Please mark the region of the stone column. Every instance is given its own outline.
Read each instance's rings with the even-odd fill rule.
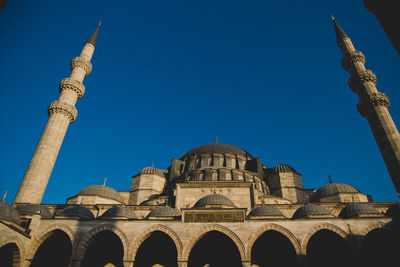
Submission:
[[[364,66],[365,62],[365,58],[363,54],[355,49],[349,37],[340,27],[334,20],[335,29],[338,45],[343,55],[342,67],[351,74],[348,84],[352,91],[358,94],[360,100],[357,105],[359,113],[367,119],[380,151],[393,182],[397,192],[400,197],[400,134],[394,123],[388,110],[390,104],[387,96],[377,90],[376,85],[377,80],[375,75],[371,70],[366,70]]]
[[[21,204],[25,203],[40,204],[65,135],[69,125],[77,118],[77,111],[75,107],[76,101],[83,96],[85,89],[82,83],[85,76],[91,72],[92,68],[90,61],[94,51],[99,25],[89,40],[85,44],[79,57],[74,58],[71,63],[71,74],[69,78],[62,80],[59,87],[60,93],[59,99],[51,103],[48,108],[49,119],[43,132],[16,196],[14,200],[14,204]]]
[[[187,267],[188,266],[188,262],[186,261],[178,261],[178,267]]]
[[[249,261],[242,261],[242,266],[245,267],[251,267],[251,262]]]

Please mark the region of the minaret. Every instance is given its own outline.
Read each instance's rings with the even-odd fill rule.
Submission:
[[[14,204],[27,203],[40,204],[62,143],[68,127],[77,117],[77,111],[75,107],[76,101],[82,97],[85,91],[85,87],[82,83],[86,75],[90,73],[92,69],[90,61],[94,52],[100,24],[97,27],[83,47],[80,56],[73,59],[70,64],[71,70],[70,77],[62,80],[59,86],[60,95],[59,99],[49,104],[48,111],[49,119],[43,132],[16,196],[14,200]]]
[[[364,68],[365,58],[361,51],[356,51],[349,37],[332,17],[338,45],[343,55],[342,64],[343,68],[352,75],[348,82],[350,89],[359,95],[359,101],[357,105],[359,113],[367,119],[390,175],[397,191],[400,197],[400,136],[388,110],[390,103],[388,98],[385,94],[378,91],[376,87],[377,80],[375,74],[371,71]]]

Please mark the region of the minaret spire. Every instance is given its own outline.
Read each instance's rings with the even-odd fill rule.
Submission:
[[[378,91],[376,87],[377,79],[374,73],[364,67],[365,61],[365,57],[360,51],[356,51],[349,37],[332,17],[338,45],[343,55],[342,66],[351,76],[348,82],[350,89],[359,96],[359,100],[357,107],[361,115],[367,119],[371,129],[391,177],[397,192],[400,197],[400,135],[394,123],[388,110],[390,104],[389,99],[385,94]]]
[[[85,88],[82,83],[86,75],[90,73],[92,69],[90,61],[94,52],[100,23],[89,39],[83,47],[80,56],[73,59],[71,63],[71,72],[70,77],[62,80],[59,86],[60,95],[59,99],[49,104],[48,111],[49,119],[43,132],[16,196],[14,200],[14,205],[23,203],[40,204],[65,135],[69,125],[77,118],[77,111],[75,107],[77,100],[81,98],[85,92]]]
[[[99,29],[101,24],[101,20],[98,24],[98,25],[86,43],[92,44],[95,48],[96,46],[96,45]]]

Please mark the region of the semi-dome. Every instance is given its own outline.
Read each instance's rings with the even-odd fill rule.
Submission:
[[[121,203],[123,203],[124,202],[122,197],[117,191],[112,188],[102,185],[94,185],[87,187],[80,191],[76,196],[84,195],[93,196],[97,196],[101,197],[115,200]]]
[[[207,144],[199,146],[189,151],[180,157],[181,160],[185,158],[187,158],[193,155],[210,154],[216,153],[219,154],[230,154],[234,155],[238,154],[245,157],[252,157],[249,153],[242,149],[232,145],[219,143],[210,143],[212,144]]]
[[[127,207],[123,207],[117,206],[112,208],[111,208],[104,212],[101,218],[102,218],[123,217],[129,219],[138,219],[138,217],[132,210]]]
[[[366,203],[357,202],[355,203],[351,203],[345,206],[342,210],[339,215],[340,218],[344,218],[344,219],[348,218],[361,217],[371,217],[382,216],[382,214],[375,208]]]
[[[327,216],[332,217],[332,215],[325,207],[315,204],[311,204],[309,203],[297,209],[292,217],[294,219],[296,219],[308,217],[325,217]]]
[[[3,220],[9,221],[15,223],[20,224],[20,216],[17,210],[10,205],[4,202],[0,202],[0,219]]]
[[[146,167],[139,171],[138,175],[147,174],[155,174],[163,176],[164,175],[163,171],[152,166],[153,167]]]
[[[181,216],[180,212],[177,210],[171,207],[167,206],[161,206],[151,211],[147,216],[148,218],[153,217],[177,217]]]
[[[31,216],[37,214],[41,216],[43,218],[51,218],[52,216],[51,212],[45,207],[39,204],[24,204],[26,205],[19,206],[16,208],[20,215],[27,215]]]
[[[248,217],[283,217],[283,215],[280,210],[275,207],[272,205],[267,205],[263,204],[263,205],[253,208],[248,215]]]
[[[196,202],[193,207],[196,208],[211,206],[223,206],[236,207],[232,201],[228,198],[222,195],[218,194],[213,194],[203,197]]]
[[[297,172],[293,167],[289,166],[291,165],[283,164],[282,163],[272,168],[272,172],[274,173],[285,172],[293,172],[297,173]]]
[[[85,207],[81,205],[73,205],[75,206],[70,206],[65,208],[65,209],[58,211],[56,213],[57,216],[70,217],[78,217],[82,219],[94,219],[94,215],[93,214],[90,210]]]
[[[331,196],[340,193],[359,193],[360,191],[350,185],[342,183],[330,183],[320,188],[311,196],[310,201],[317,201],[321,198]]]

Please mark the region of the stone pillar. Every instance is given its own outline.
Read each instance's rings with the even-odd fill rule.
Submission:
[[[187,267],[188,266],[188,262],[186,261],[178,261],[178,267]]]
[[[390,104],[387,96],[377,90],[376,85],[377,80],[375,75],[371,70],[366,70],[364,66],[365,58],[363,54],[355,49],[350,39],[334,20],[334,25],[339,48],[343,54],[342,65],[345,70],[351,74],[348,84],[352,91],[358,94],[360,100],[357,106],[359,113],[367,119],[380,151],[393,182],[397,192],[400,197],[400,134],[394,123],[388,110]]]
[[[124,267],[133,267],[134,265],[134,261],[132,261],[124,260],[123,263]]]
[[[245,267],[251,267],[251,262],[249,261],[242,261],[242,266]]]
[[[77,111],[75,107],[76,101],[83,96],[85,89],[82,83],[84,77],[90,73],[92,69],[90,61],[94,52],[98,29],[98,26],[95,32],[84,46],[79,57],[74,58],[71,63],[71,74],[69,78],[62,80],[59,87],[60,93],[59,99],[51,103],[48,108],[49,119],[43,132],[22,182],[14,200],[14,204],[21,204],[25,203],[40,204],[65,135],[69,125],[77,118]]]

